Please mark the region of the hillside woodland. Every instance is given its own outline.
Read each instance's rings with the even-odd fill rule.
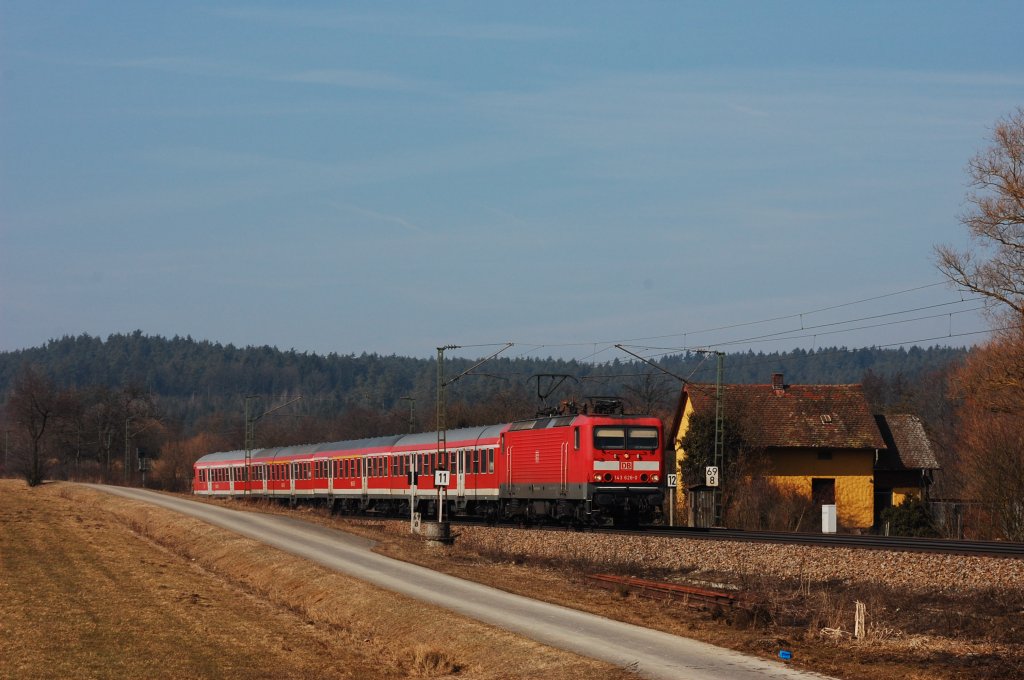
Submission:
[[[256,447],[349,439],[436,428],[437,360],[372,354],[327,356],[265,347],[238,347],[180,337],[162,338],[138,332],[104,338],[82,335],[54,340],[41,347],[0,354],[0,394],[6,395],[3,414],[6,470],[39,481],[45,476],[142,483],[139,457],[152,463],[146,484],[178,489],[186,486],[193,460],[207,452],[243,448],[247,402],[249,417],[255,420]],[[567,400],[583,403],[594,397],[620,397],[630,412],[652,413],[670,422],[678,400],[682,376],[696,382],[715,382],[716,365],[704,355],[683,354],[664,357],[657,368],[632,359],[593,364],[549,358],[496,358],[452,383],[446,390],[448,427],[461,427],[527,418]],[[914,412],[924,418],[943,442],[951,404],[946,395],[946,375],[969,355],[964,349],[934,347],[926,349],[830,349],[776,353],[736,353],[724,357],[725,382],[765,383],[774,372],[783,372],[790,383],[862,383],[878,411]],[[445,378],[461,375],[477,361],[453,358],[445,362]]]

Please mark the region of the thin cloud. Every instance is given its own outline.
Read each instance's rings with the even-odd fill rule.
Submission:
[[[425,38],[523,42],[536,41],[562,40],[579,36],[579,29],[506,22],[488,22],[484,23],[439,21],[434,16],[403,14],[352,14],[342,10],[284,9],[235,7],[214,9],[210,13],[226,18],[254,22],[331,29],[347,29],[363,33]]]
[[[343,212],[354,213],[378,221],[390,224],[394,224],[416,233],[422,233],[424,230],[417,225],[399,216],[382,213],[372,210],[348,204],[344,204],[332,202],[332,206]]]
[[[394,76],[386,73],[346,69],[314,69],[268,78],[279,81],[336,86],[359,89],[412,92],[432,91],[436,89],[433,85],[429,85],[416,81]]]
[[[398,92],[438,92],[437,83],[409,79],[383,72],[349,69],[316,68],[297,71],[276,71],[232,64],[219,61],[180,57],[147,57],[116,60],[70,60],[66,62],[79,66],[83,65],[104,68],[153,71],[198,77],[221,78],[232,78],[271,82],[285,82],[342,87],[357,89]]]

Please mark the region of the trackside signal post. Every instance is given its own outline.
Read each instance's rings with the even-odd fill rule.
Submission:
[[[252,452],[255,447],[255,423],[270,413],[301,400],[302,396],[297,397],[285,403],[270,409],[258,415],[254,415],[250,404],[261,397],[257,395],[247,395],[244,399],[245,421],[245,479],[244,494],[249,497],[252,483],[252,475],[251,466]]]
[[[715,354],[717,358],[716,383],[715,441],[713,455],[714,464],[706,468],[706,477],[707,485],[713,488],[714,500],[713,525],[722,526],[722,500],[721,473],[724,469],[724,431],[723,398],[724,352],[706,349],[697,349],[691,351],[704,354]],[[690,381],[667,370],[655,363],[626,349],[622,344],[616,344],[615,347],[668,375],[677,379],[687,385]],[[674,523],[673,511],[674,503],[674,498],[669,502],[670,512],[670,527]],[[669,479],[674,479],[675,475],[666,474]],[[674,483],[667,485],[674,490]]]
[[[446,417],[446,387],[462,378],[511,347],[515,343],[508,342],[501,349],[477,363],[453,378],[445,381],[444,374],[444,351],[452,349],[460,349],[458,345],[449,345],[437,347],[437,450],[437,460],[444,461],[449,465],[450,474],[450,463],[448,459],[446,445],[447,428]],[[439,489],[438,523],[443,521],[443,508]],[[444,486],[446,495],[447,481]],[[435,485],[437,482],[437,478],[435,473]]]

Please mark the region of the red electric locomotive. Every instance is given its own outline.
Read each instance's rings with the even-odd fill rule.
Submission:
[[[255,450],[247,463],[244,451],[212,453],[195,462],[193,492],[200,495],[273,497],[287,500],[322,499],[343,512],[408,515],[411,503],[427,517],[436,514],[439,497],[450,514],[503,519],[548,519],[577,524],[647,522],[659,515],[664,493],[662,425],[658,418],[612,413],[554,415],[492,426],[447,430],[443,447],[438,446],[437,432]],[[434,485],[434,470],[449,470],[449,485],[440,496]]]

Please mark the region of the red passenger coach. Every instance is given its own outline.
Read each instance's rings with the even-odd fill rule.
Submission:
[[[551,519],[572,523],[632,523],[650,521],[659,513],[664,491],[662,423],[656,418],[624,415],[573,414],[544,417],[491,426],[446,431],[444,450],[438,450],[437,432],[255,450],[247,464],[244,450],[205,455],[195,463],[194,494],[217,496],[255,496],[285,499],[293,503],[303,499],[323,499],[341,511],[386,514],[409,513],[411,502],[420,513],[436,514],[438,494],[433,484],[435,470],[449,470],[450,483],[442,497],[449,513],[498,519]]]

